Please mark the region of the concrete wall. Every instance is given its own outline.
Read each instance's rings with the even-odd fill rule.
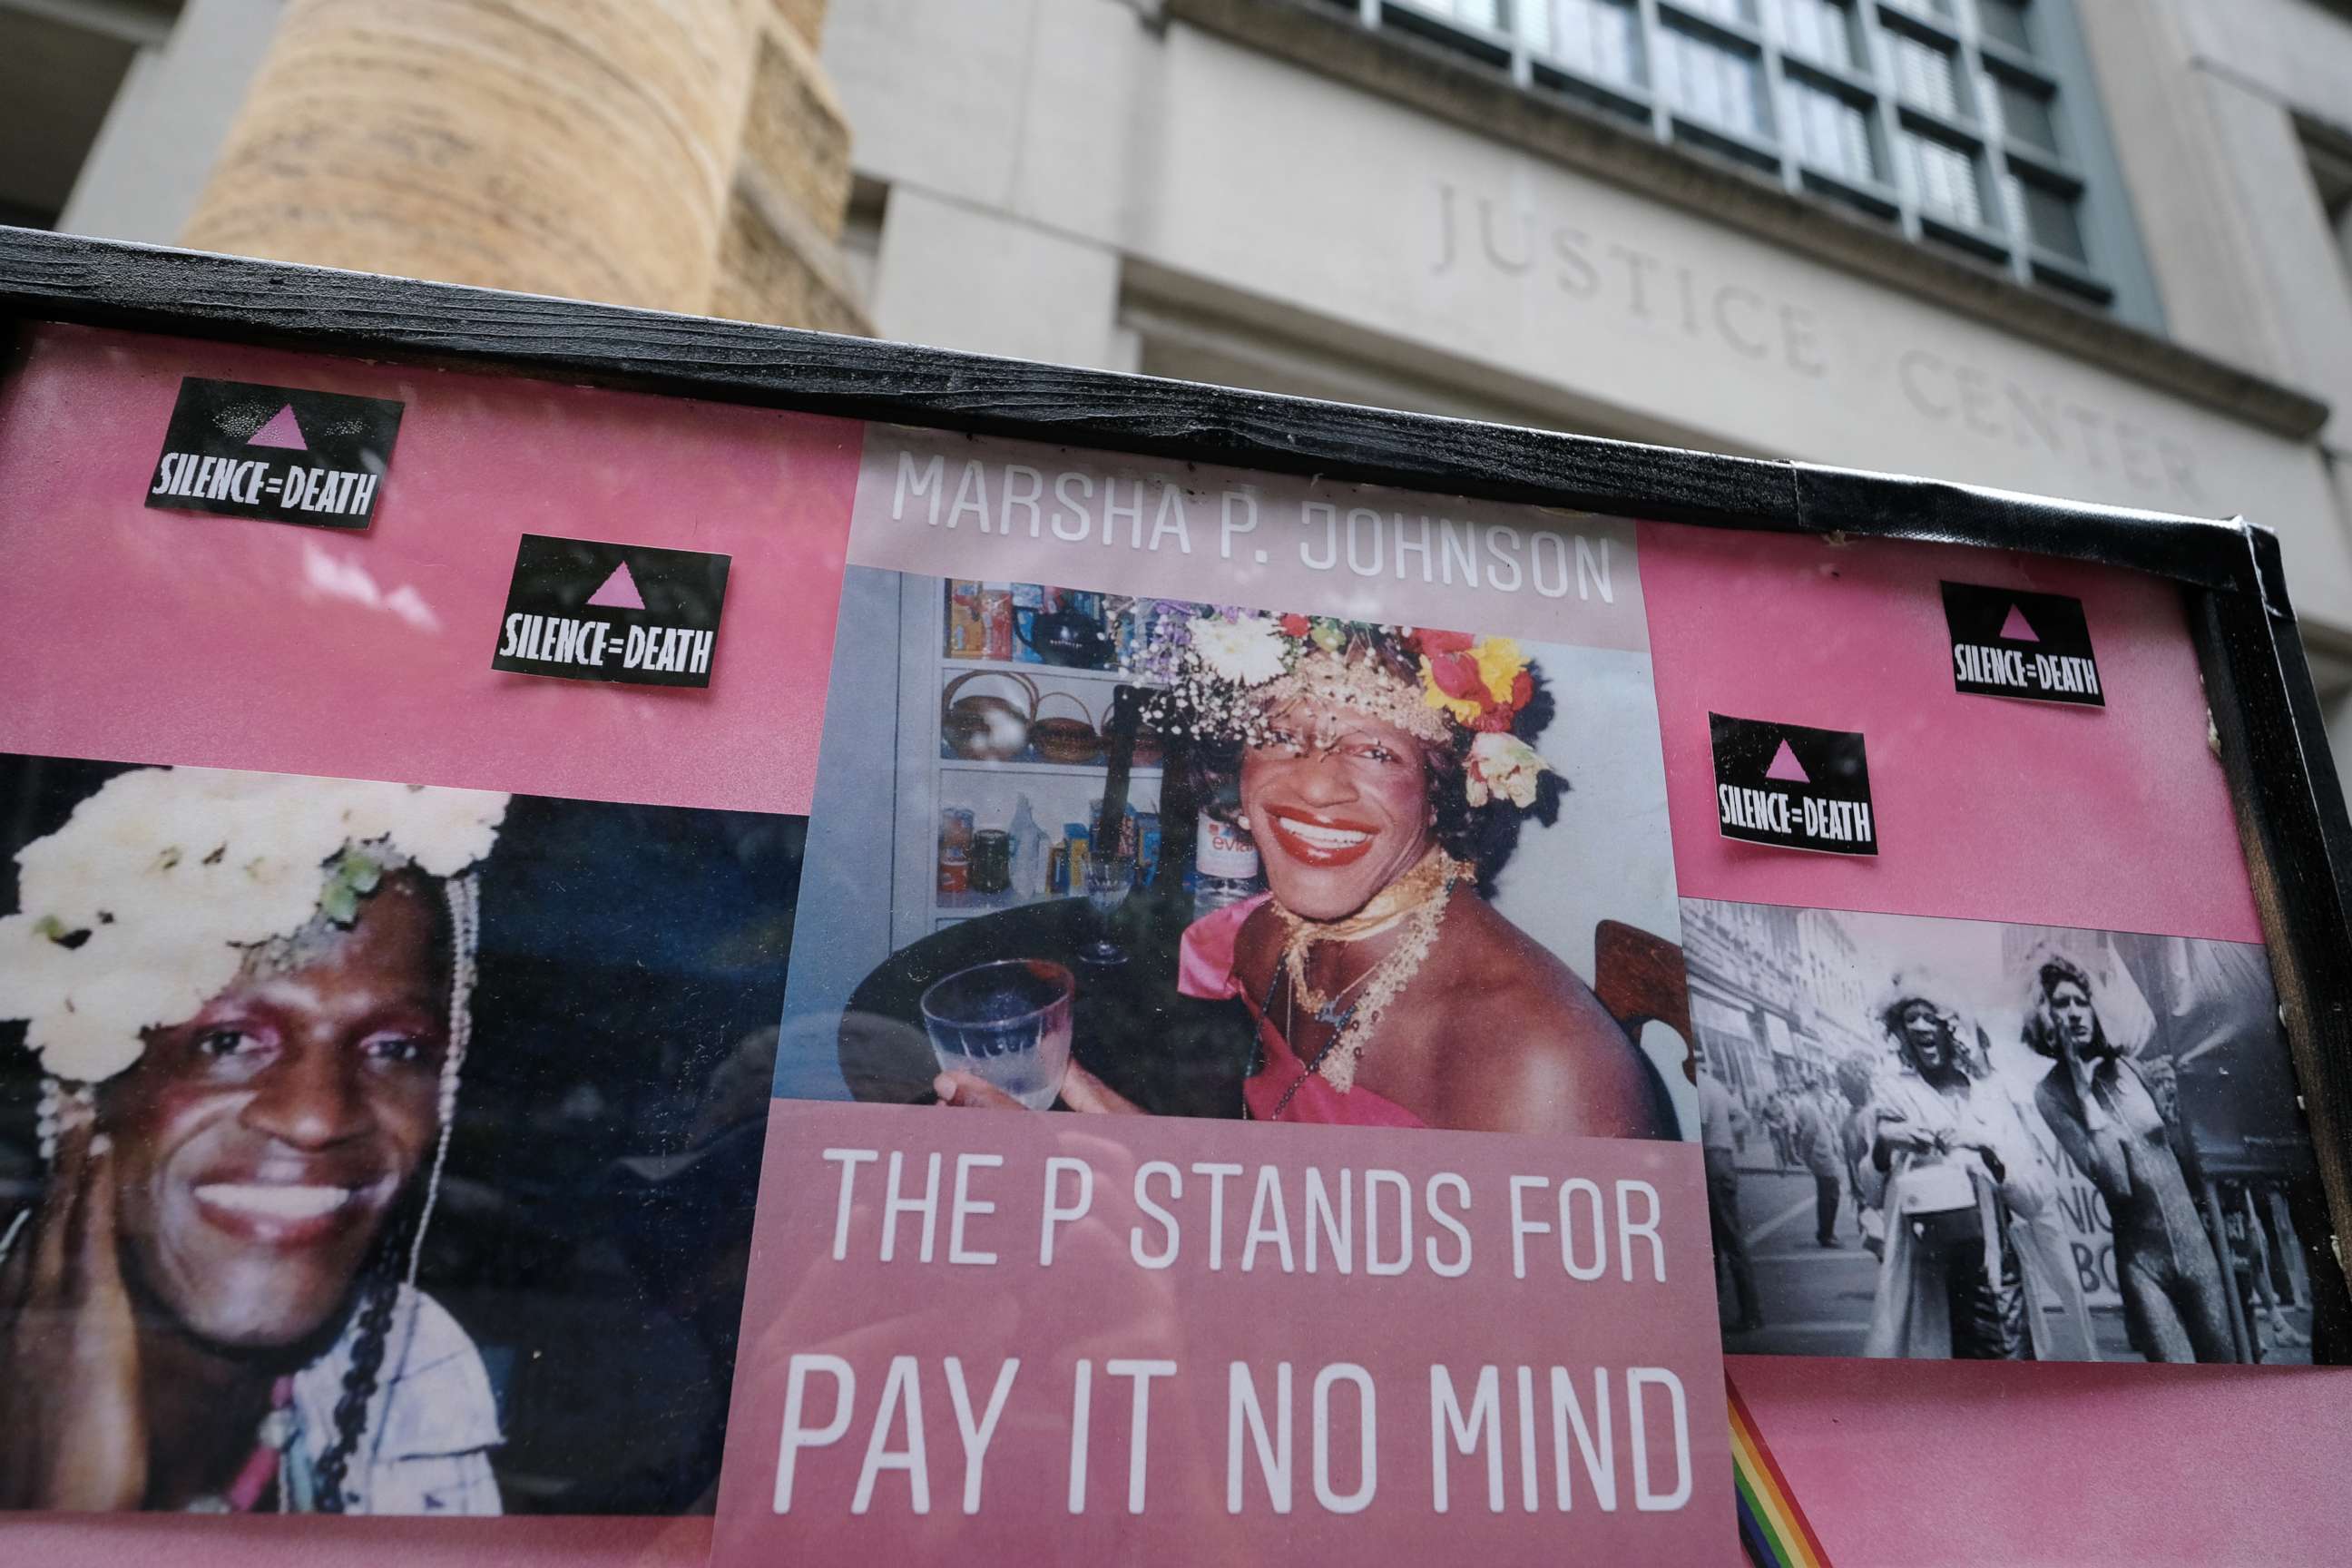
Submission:
[[[2317,446],[2339,521],[2352,517],[2352,272],[2347,268],[2348,237],[2331,226],[2305,157],[2303,137],[2316,133],[2352,142],[2352,11],[2307,0],[2079,0],[2133,200],[2175,336],[2197,347],[2305,387],[2332,405]],[[2313,651],[2323,700],[2329,705],[2338,772],[2352,777],[2352,652],[2328,635],[2349,619],[2296,552],[2289,553],[2290,588],[2302,616],[2323,627]]]
[[[2298,117],[2352,134],[2352,15],[2306,0],[2079,0],[2096,47],[2101,89],[2116,128],[2127,183],[2177,339],[2304,386],[2334,405],[2325,439],[2338,453],[2352,452],[2352,281],[2347,281],[2342,242],[2330,226],[2299,142]]]
[[[1499,81],[1465,114],[1408,106],[1407,67],[1374,81],[1308,55],[1290,59],[1183,19],[1222,8],[1200,0],[772,0],[725,207],[709,309],[855,330],[862,300],[883,335],[1076,364],[1162,370],[1450,413],[1916,473],[2101,501],[2256,519],[2280,530],[2324,689],[2352,710],[2352,285],[2300,151],[2315,125],[2352,142],[2352,13],[2315,0],[2075,0],[2171,336],[2179,346],[2325,402],[2324,428],[2228,395],[2227,375],[2180,373],[2175,351],[2085,353],[2031,295],[1953,292],[1950,265],[1909,247],[1869,265],[1832,221],[1801,216],[1773,235],[1710,205],[1722,176],[1646,178],[1502,124],[1526,104]],[[68,229],[162,242],[178,237],[264,54],[285,0],[189,0],[167,40],[142,48],[64,216]],[[861,288],[837,264],[851,170],[866,191],[856,246],[873,254]],[[463,0],[403,0],[408,10],[458,8]]]
[[[188,0],[163,42],[140,49],[90,151],[58,226],[66,232],[154,244],[173,244],[185,226],[276,29],[283,0]]]
[[[2209,391],[2096,362],[1979,310],[1945,308],[1928,289],[1837,266],[1632,187],[1123,0],[835,0],[824,54],[858,135],[858,171],[889,189],[873,305],[884,335],[1081,363],[1247,366],[1279,341],[1286,364],[1267,384],[1344,385],[1370,400],[1419,407],[1477,403],[1539,423],[1937,477],[2122,505],[2259,519],[2285,535],[2300,606],[2327,642],[2352,649],[2352,542],[2326,451],[2304,431],[2234,413]],[[2186,124],[2159,156],[2199,172],[2200,188],[2151,207],[2159,279],[2189,347],[2352,406],[2352,352],[2336,353],[2325,306],[2294,317],[2232,297],[2248,291],[2299,301],[2317,290],[2321,258],[2306,246],[2246,243],[2226,231],[2310,222],[2295,194],[2244,188],[2247,158],[2279,158],[2284,112],[2272,109],[2264,150],[2239,144],[2263,127]],[[2148,100],[2180,92],[2194,32],[2178,18],[2216,12],[2207,0],[2168,0],[2178,42],[2154,41]],[[2333,67],[2292,37],[2271,50],[2295,61],[2294,90],[2324,93]],[[2145,16],[2147,0],[2085,0]],[[2336,300],[2352,343],[2352,296]],[[2154,160],[2135,158],[2135,198]]]

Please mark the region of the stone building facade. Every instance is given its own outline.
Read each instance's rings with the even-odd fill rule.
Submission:
[[[2255,519],[2279,531],[2322,693],[2352,738],[2352,5],[2318,0],[0,0],[0,110],[30,125],[0,211],[65,227],[799,324],[1654,441],[1917,474],[2122,506]]]
[[[849,128],[818,54],[824,0],[536,0],[525,5],[480,0],[194,0],[148,9],[164,30],[135,54],[79,181],[70,226],[89,211],[88,227],[205,248],[640,306],[857,332],[870,330],[838,253],[850,188]],[[75,18],[121,26],[121,6],[36,6],[52,34]]]

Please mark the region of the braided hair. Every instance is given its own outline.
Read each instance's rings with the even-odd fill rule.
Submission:
[[[421,1261],[425,1232],[435,1209],[455,1121],[457,1093],[471,1035],[470,996],[476,980],[475,955],[478,941],[478,888],[471,876],[445,879],[443,910],[448,935],[450,1012],[448,1035],[438,1091],[438,1128],[425,1184],[403,1204],[399,1219],[383,1226],[362,1272],[350,1361],[333,1412],[335,1436],[317,1463],[313,1497],[318,1511],[341,1514],[352,1499],[346,1492],[349,1471],[365,1435],[370,1406],[379,1388],[402,1289],[414,1284]]]
[[[386,1238],[380,1238],[362,1278],[350,1361],[333,1412],[335,1437],[317,1463],[314,1497],[318,1511],[339,1514],[345,1510],[347,1473],[366,1430],[369,1407],[378,1389],[400,1292],[399,1244],[384,1245],[396,1227],[387,1227]]]

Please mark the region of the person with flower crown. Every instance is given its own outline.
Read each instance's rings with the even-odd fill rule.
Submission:
[[[1527,813],[1559,788],[1557,774],[1520,732],[1537,728],[1538,672],[1512,638],[1301,616],[1216,610],[1154,618],[1158,635],[1139,662],[1160,684],[1148,721],[1160,732],[1190,738],[1208,807],[1254,836],[1268,890],[1196,920],[1182,939],[1178,988],[1187,995],[1239,1002],[1254,1023],[1256,1048],[1237,1112],[1259,1121],[1451,1128],[1635,1138],[1675,1138],[1675,1117],[1658,1075],[1581,979],[1497,910],[1486,894]],[[1064,1103],[1087,1111],[1136,1109],[1075,1064],[1063,1089]],[[945,1074],[935,1086],[948,1104],[996,1104],[999,1097],[967,1075]]]
[[[2086,1312],[2065,1258],[2036,1238],[2035,1224],[2056,1202],[2016,1108],[1991,1077],[1978,1030],[1962,1017],[1948,981],[1916,968],[1895,972],[1872,1009],[1901,1067],[1877,1081],[1869,1115],[1871,1164],[1884,1180],[1885,1237],[1864,1355],[1922,1359],[2009,1360],[2095,1360]]]
[[[509,803],[503,794],[185,768],[138,768],[115,774],[17,857],[17,912],[0,920],[0,1019],[20,1020],[44,1075],[38,1129],[48,1175],[39,1198],[0,1227],[0,1508],[485,1513],[500,1511],[488,1453],[500,1439],[492,1390],[475,1344],[414,1281],[446,1151],[470,1027],[478,902],[471,868],[489,853]]]

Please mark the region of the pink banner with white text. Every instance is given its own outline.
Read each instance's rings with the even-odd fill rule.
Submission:
[[[779,1101],[773,1110],[715,1562],[1123,1562],[1423,1561],[1464,1551],[1497,1563],[1555,1560],[1562,1551],[1611,1561],[1719,1562],[1728,1547],[1727,1454],[1698,1218],[1706,1201],[1692,1150],[1671,1143],[1425,1132],[1371,1144],[1348,1129],[1269,1129],[1210,1121],[966,1116],[938,1110]]]

